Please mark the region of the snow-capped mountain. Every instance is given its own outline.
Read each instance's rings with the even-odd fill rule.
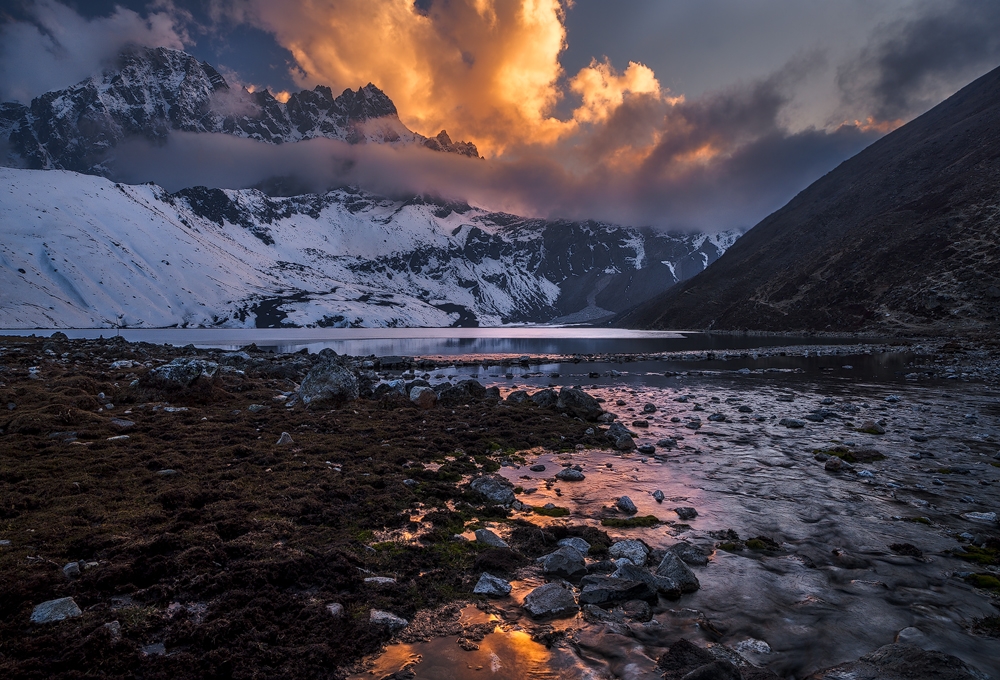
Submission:
[[[444,130],[434,139],[410,131],[398,118],[396,107],[384,93],[372,84],[334,97],[330,87],[318,86],[313,90],[294,93],[284,104],[266,90],[252,92],[231,88],[218,70],[186,53],[163,48],[136,48],[123,52],[114,68],[67,89],[50,92],[34,99],[28,106],[16,103],[0,104],[0,139],[7,139],[9,152],[29,168],[62,169],[107,176],[114,160],[113,149],[127,137],[136,136],[163,143],[171,131],[222,133],[277,144],[323,137],[355,143],[419,144],[435,150],[479,157],[474,143],[452,141]]]
[[[598,223],[533,220],[430,200],[391,201],[350,189],[288,198],[272,198],[256,190],[187,189],[171,194],[154,185],[124,186],[101,177],[65,171],[0,168],[0,328],[64,327],[277,326],[437,326],[595,320],[634,305],[703,270],[739,237],[739,233],[671,235]]]

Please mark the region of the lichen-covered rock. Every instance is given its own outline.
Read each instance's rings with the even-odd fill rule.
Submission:
[[[334,362],[321,362],[312,368],[303,379],[299,392],[300,398],[305,405],[324,402],[341,403],[356,400],[359,396],[359,386],[357,378],[352,372]]]
[[[624,558],[628,559],[634,564],[638,566],[645,565],[649,550],[643,543],[637,540],[627,539],[614,543],[609,549],[609,556],[612,558]]]
[[[179,357],[166,364],[152,369],[149,373],[149,377],[152,381],[175,387],[189,387],[200,378],[212,379],[218,372],[220,366],[216,363],[202,359]]]

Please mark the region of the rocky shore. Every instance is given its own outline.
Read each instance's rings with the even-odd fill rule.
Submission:
[[[547,649],[575,635],[562,621],[576,621],[612,635],[635,636],[664,606],[679,607],[700,589],[717,550],[782,555],[786,548],[765,535],[744,539],[723,532],[710,542],[683,539],[699,510],[666,497],[670,518],[645,512],[648,502],[665,503],[659,488],[647,499],[617,494],[586,522],[559,503],[535,501],[533,481],[559,498],[593,474],[583,454],[659,456],[695,450],[680,437],[646,442],[645,429],[661,415],[654,404],[611,403],[582,386],[529,389],[487,387],[474,378],[436,379],[431,373],[456,364],[454,358],[346,357],[327,352],[275,355],[250,347],[234,352],[127,343],[119,339],[70,341],[58,333],[49,338],[0,338],[0,671],[7,677],[343,677],[360,671],[390,641],[409,643],[448,634],[472,654],[494,630],[521,627]],[[776,678],[763,655],[764,642],[698,645],[680,636],[662,648],[651,673],[666,678]],[[975,678],[980,671],[945,653],[925,650],[905,637],[855,660],[809,677]],[[901,347],[915,356],[906,381],[947,380],[1000,382],[1000,358],[995,347],[928,341]],[[902,350],[900,345],[832,346],[722,353],[558,357],[568,363],[683,362],[694,375],[726,363],[790,355],[841,356]],[[963,540],[978,560],[969,577],[985,592],[1000,591],[996,517],[980,511],[982,531]],[[833,474],[875,459],[861,448],[829,446],[815,458]],[[706,429],[740,418],[749,425],[765,417],[733,401],[731,417],[718,406],[704,414]],[[788,430],[845,417],[832,409],[815,409],[773,425]],[[498,360],[499,366],[535,366],[556,356]],[[654,524],[671,530],[669,543],[637,532]],[[886,430],[877,418],[858,417],[855,430]],[[981,619],[980,634],[997,636],[996,616]],[[460,613],[471,606],[493,618],[464,621]],[[697,414],[679,426],[694,435],[703,423]],[[743,366],[732,371],[764,374],[769,369]],[[392,677],[418,677],[412,667]]]

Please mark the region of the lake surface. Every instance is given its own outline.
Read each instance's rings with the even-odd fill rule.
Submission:
[[[274,329],[96,329],[47,329],[0,331],[4,335],[50,335],[58,330],[71,338],[94,338],[120,335],[130,341],[233,350],[252,344],[277,352],[294,352],[303,349],[315,352],[328,348],[340,354],[385,356],[536,355],[558,355],[724,350],[749,350],[771,346],[851,344],[859,341],[855,338],[801,337],[720,334],[680,331],[644,331],[621,329],[537,326],[531,327],[479,328],[402,328],[320,329],[304,328]]]

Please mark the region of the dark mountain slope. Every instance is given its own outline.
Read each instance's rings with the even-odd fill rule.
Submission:
[[[616,319],[618,325],[646,328],[788,331],[968,332],[998,329],[1000,316],[1000,69],[995,69],[912,122],[890,134],[827,174],[748,232],[704,272]]]

